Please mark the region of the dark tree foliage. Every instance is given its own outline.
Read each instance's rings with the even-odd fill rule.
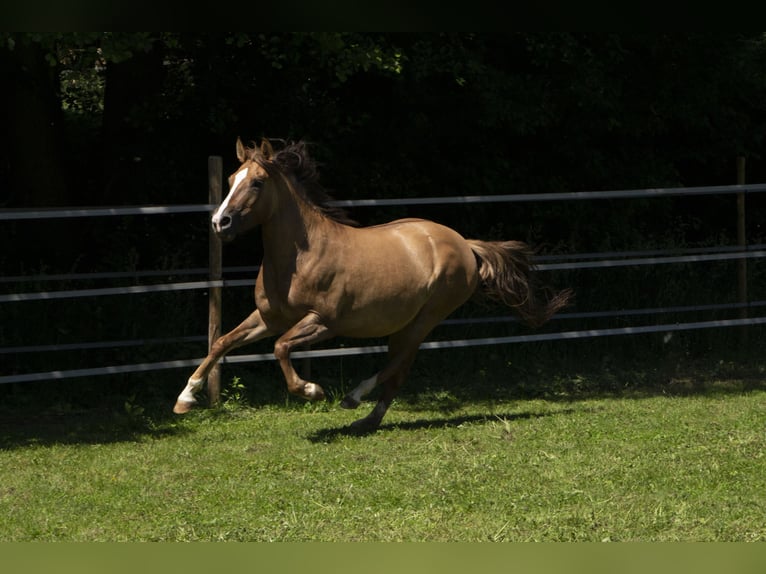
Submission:
[[[760,162],[764,129],[764,39],[762,33],[512,33],[501,35],[461,33],[380,34],[350,33],[120,33],[3,34],[0,50],[10,90],[5,90],[6,152],[14,158],[2,168],[8,182],[3,199],[6,205],[74,204],[104,198],[106,203],[196,200],[186,183],[203,168],[190,163],[209,154],[228,155],[233,136],[308,138],[319,147],[344,197],[462,193],[470,184],[486,193],[672,185],[730,180],[732,158],[740,154]],[[35,157],[42,168],[63,169],[68,192],[40,198],[21,186],[22,170]],[[29,118],[37,116],[48,126],[36,129]],[[92,150],[84,159],[70,157],[81,150]],[[43,148],[48,138],[59,144]]]
[[[549,192],[733,183],[735,157],[747,156],[751,182],[764,176],[766,45],[763,33],[155,33],[3,33],[0,37],[0,61],[9,89],[3,91],[3,130],[0,202],[6,207],[193,203],[204,201],[206,156],[223,155],[227,169],[232,168],[235,137],[308,139],[323,167],[323,181],[339,198],[359,198]],[[575,249],[627,246],[665,231],[689,202],[637,202],[617,206],[573,204],[503,206],[462,214],[449,207],[426,209],[421,214],[460,223],[467,234],[507,234]],[[688,209],[715,234],[731,232],[731,221],[718,221],[719,203],[702,201]],[[413,210],[366,211],[358,216],[371,222]],[[691,219],[682,223],[690,229],[702,223]],[[595,212],[603,225],[591,226]]]

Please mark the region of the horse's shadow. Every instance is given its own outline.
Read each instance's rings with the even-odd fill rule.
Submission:
[[[578,410],[573,408],[566,408],[553,412],[539,413],[541,412],[502,413],[467,415],[459,415],[448,417],[432,418],[382,424],[376,429],[367,429],[361,430],[348,425],[337,427],[321,429],[308,434],[307,439],[314,443],[330,443],[345,437],[362,437],[382,432],[399,431],[408,431],[424,429],[454,428],[467,423],[479,423],[497,420],[507,422],[545,417],[549,416],[570,414]]]

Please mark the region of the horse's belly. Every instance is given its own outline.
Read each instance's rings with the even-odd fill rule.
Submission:
[[[419,304],[415,305],[412,301],[384,301],[373,303],[337,318],[337,329],[339,335],[351,337],[383,337],[399,331],[414,319],[423,306]]]

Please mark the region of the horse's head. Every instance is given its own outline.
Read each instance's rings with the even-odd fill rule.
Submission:
[[[229,193],[212,216],[212,224],[215,231],[224,241],[229,241],[239,234],[252,228],[265,220],[268,215],[268,202],[262,200],[263,193],[269,182],[269,176],[266,167],[270,165],[270,159],[274,153],[271,145],[265,138],[262,142],[260,148],[246,148],[238,137],[236,144],[237,157],[241,164],[239,168],[229,177]]]

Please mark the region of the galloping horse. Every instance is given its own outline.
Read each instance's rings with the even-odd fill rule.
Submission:
[[[340,406],[355,409],[364,397],[380,384],[384,389],[371,413],[351,425],[358,431],[376,430],[409,371],[421,343],[431,330],[478,291],[509,306],[528,324],[538,327],[569,302],[571,291],[566,290],[552,296],[537,281],[528,245],[518,241],[494,242],[467,240],[450,228],[423,219],[405,219],[370,227],[358,228],[341,210],[331,206],[331,199],[319,185],[315,162],[308,156],[304,142],[286,143],[276,151],[265,138],[259,147],[245,147],[238,138],[235,149],[241,165],[229,178],[230,192],[212,216],[213,229],[225,242],[260,223],[262,232],[264,255],[255,286],[255,311],[238,326],[215,341],[207,357],[189,379],[174,408],[174,413],[187,413],[216,362],[233,349],[268,336],[278,336],[274,350],[290,393],[314,401],[325,397],[320,385],[301,379],[290,362],[291,350],[334,337],[388,337],[388,360],[383,369],[346,395]]]

